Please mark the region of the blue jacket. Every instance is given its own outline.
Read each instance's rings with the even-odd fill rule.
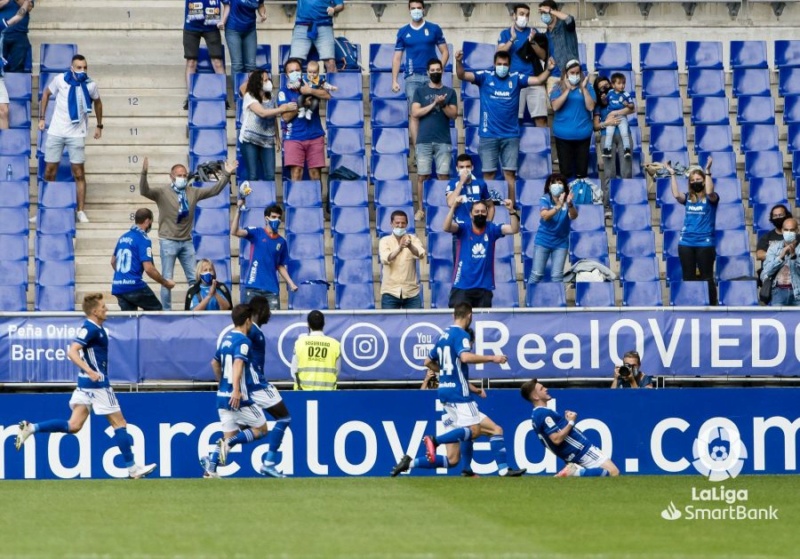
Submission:
[[[800,244],[795,250],[795,259],[788,255],[785,259],[780,257],[780,253],[785,247],[785,243],[774,242],[769,246],[761,276],[762,281],[766,281],[773,274],[777,276],[777,271],[785,265],[789,266],[791,277],[791,281],[795,300],[800,300],[800,257]],[[774,276],[771,280],[774,286],[776,279]]]

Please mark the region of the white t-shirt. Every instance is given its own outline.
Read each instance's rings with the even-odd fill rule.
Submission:
[[[71,87],[65,80],[62,73],[53,79],[48,87],[52,96],[55,100],[55,107],[48,131],[48,136],[67,137],[83,137],[87,136],[88,118],[83,101],[83,92],[81,87],[77,88],[77,96],[80,119],[78,123],[71,122],[68,104],[69,91]],[[96,82],[90,80],[86,84],[91,100],[99,99],[100,97]]]
[[[259,116],[248,107],[253,104],[259,102],[250,93],[246,93],[242,102],[242,125],[239,137],[239,142],[246,142],[265,147],[271,147],[275,145],[276,125],[276,117],[264,118]],[[273,109],[277,107],[276,100],[273,98],[260,103],[265,109]]]

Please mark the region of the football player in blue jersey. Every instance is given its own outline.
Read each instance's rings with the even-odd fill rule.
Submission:
[[[201,458],[205,478],[218,478],[217,465],[226,465],[228,452],[234,445],[250,443],[267,435],[268,429],[265,417],[261,409],[252,401],[252,393],[259,385],[250,373],[251,345],[247,335],[252,325],[252,310],[249,304],[241,304],[234,307],[231,313],[234,328],[221,337],[211,365],[219,385],[217,393],[217,408],[223,433],[210,456]],[[240,425],[246,428],[240,429]]]
[[[436,447],[441,444],[458,443],[485,435],[490,436],[490,447],[498,467],[498,474],[507,477],[519,477],[527,470],[510,468],[508,464],[503,430],[487,416],[479,411],[473,396],[487,397],[484,389],[474,386],[469,382],[468,365],[484,363],[506,364],[508,358],[504,355],[482,356],[471,351],[468,330],[472,320],[472,307],[467,303],[460,303],[454,307],[454,324],[444,332],[430,352],[424,366],[439,373],[438,397],[444,408],[453,429],[439,436],[426,435],[423,440],[426,448],[425,456],[413,460],[405,454],[391,472],[393,477],[414,467],[428,468],[455,467],[458,462],[436,454]]]
[[[615,464],[598,448],[592,444],[576,426],[577,412],[566,410],[563,415],[547,407],[547,402],[552,399],[546,387],[535,379],[524,383],[521,387],[522,398],[532,403],[534,407],[532,415],[533,428],[543,445],[566,463],[565,467],[557,473],[555,477],[594,477],[619,476],[619,471]]]
[[[101,292],[84,295],[82,309],[87,317],[67,353],[69,359],[79,368],[77,384],[69,402],[72,413],[69,420],[48,420],[37,423],[22,421],[19,425],[20,431],[15,440],[15,449],[20,450],[25,440],[36,432],[49,433],[79,433],[92,411],[106,417],[114,431],[113,439],[119,448],[128,470],[129,477],[135,479],[143,477],[155,471],[156,463],[140,466],[135,463],[132,447],[133,441],[126,428],[127,424],[122,414],[121,409],[108,378],[108,335],[102,324],[106,321],[108,311]]]
[[[254,403],[276,420],[275,424],[269,432],[267,440],[269,449],[259,473],[267,476],[280,478],[287,477],[276,469],[278,454],[285,432],[291,423],[291,416],[277,388],[268,381],[265,375],[266,339],[261,327],[267,324],[271,316],[269,301],[264,296],[255,296],[250,302],[253,323],[247,335],[251,344],[250,368],[258,387],[251,394]]]

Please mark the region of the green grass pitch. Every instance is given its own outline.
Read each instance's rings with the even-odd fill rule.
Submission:
[[[403,476],[397,479],[383,478],[287,479],[7,481],[0,483],[0,521],[4,534],[0,557],[145,557],[416,558],[550,558],[797,557],[800,481],[798,476],[744,476],[724,484],[713,484],[697,476],[596,479],[529,477],[514,479],[487,477],[476,479]],[[709,506],[692,501],[692,489],[747,489],[747,507],[777,507],[779,520],[663,520],[661,513],[672,501],[678,509],[690,504]]]

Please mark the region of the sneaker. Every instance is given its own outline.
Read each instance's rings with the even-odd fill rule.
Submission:
[[[603,148],[602,153],[603,157],[606,158],[611,158],[611,149],[609,148]]]
[[[153,463],[153,464],[144,465],[144,466],[135,465],[129,468],[129,478],[134,479],[138,479],[142,478],[151,473],[157,468],[157,464]]]
[[[624,153],[624,157],[627,159],[631,159],[632,155],[631,150],[630,148],[625,148]]]
[[[481,477],[473,471],[471,470],[462,470],[461,474],[459,474],[463,477],[470,478],[476,478]]]
[[[219,453],[218,464],[222,466],[225,466],[227,462],[227,456],[229,449],[226,440],[222,438],[217,441],[216,445]]]
[[[572,463],[568,463],[562,470],[557,473],[554,477],[577,477],[579,470],[578,466]]]
[[[188,97],[187,97],[182,107],[182,110],[187,111],[188,111],[189,100]]]
[[[421,209],[416,212],[414,217],[416,221],[423,221],[425,218],[425,214],[424,210]]]
[[[435,463],[436,459],[436,442],[435,437],[427,435],[423,439],[426,449],[426,457],[431,464]]]
[[[409,470],[412,459],[409,455],[404,455],[396,465],[392,468],[391,473],[391,477],[397,477],[400,473],[405,472]]]
[[[15,439],[15,447],[17,451],[19,451],[27,438],[33,435],[34,431],[33,424],[23,420],[19,424],[19,432]]]
[[[271,465],[263,464],[259,471],[260,474],[268,477],[279,478],[283,478],[288,477],[283,474],[276,469],[274,465],[270,464]]]
[[[218,479],[220,478],[220,474],[214,471],[215,472],[209,471],[204,471],[203,476],[204,479]]]
[[[76,215],[77,219],[80,223],[89,223],[89,219],[84,211],[78,211]]]
[[[519,469],[509,468],[506,472],[502,477],[520,477],[524,475],[526,473],[527,469],[523,468]]]

